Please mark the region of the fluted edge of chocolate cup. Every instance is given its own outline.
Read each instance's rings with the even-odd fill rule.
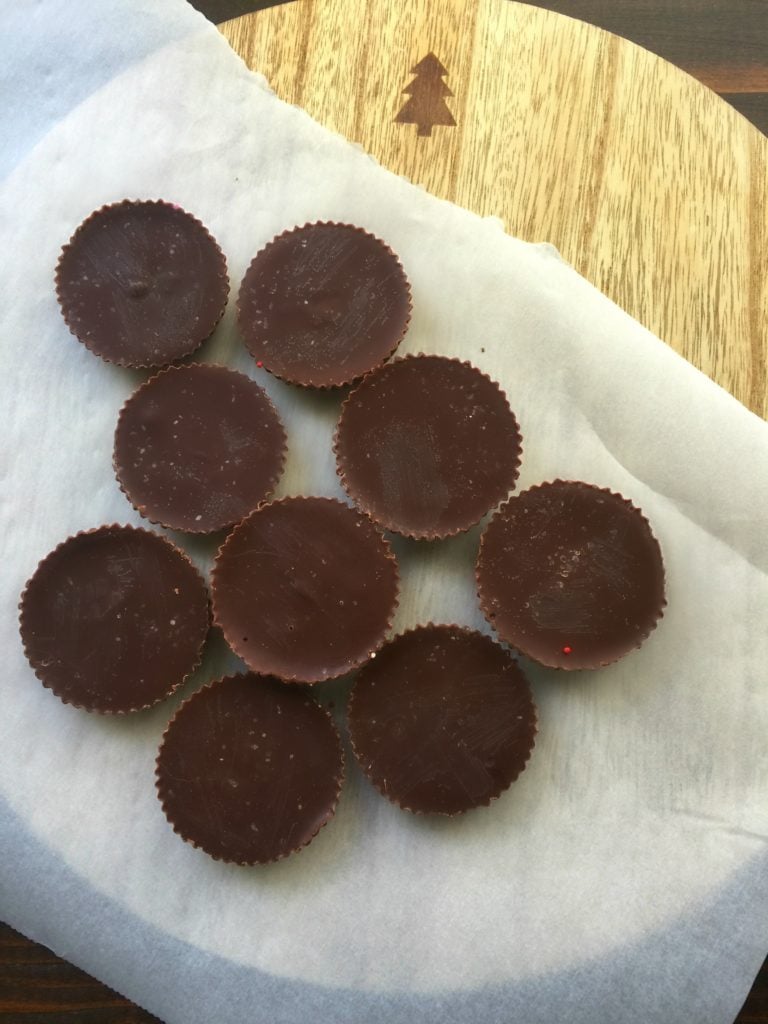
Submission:
[[[486,514],[506,499],[515,488],[518,481],[524,448],[523,437],[519,422],[506,393],[499,383],[468,360],[436,353],[426,353],[420,352],[403,355],[371,370],[360,379],[344,400],[334,433],[332,447],[336,463],[336,473],[345,492],[357,508],[364,512],[381,528],[401,536],[414,540],[432,541],[448,539],[467,532],[479,523]],[[359,388],[363,387],[376,374],[391,366],[410,360],[430,359],[437,358],[470,368],[495,387],[506,403],[513,420],[517,436],[517,449],[513,475],[509,487],[504,490],[483,513],[465,525],[461,524],[450,531],[413,531],[396,524],[391,520],[386,522],[374,515],[367,503],[354,494],[345,472],[340,442],[340,431],[346,408],[350,403]]]
[[[59,307],[65,323],[71,334],[91,353],[106,363],[132,369],[159,369],[170,365],[193,354],[211,337],[224,315],[231,290],[226,258],[217,240],[205,225],[195,216],[182,207],[167,200],[157,199],[126,199],[111,203],[107,203],[90,213],[77,227],[68,241],[62,246],[57,262],[54,275],[55,290]],[[147,205],[161,206],[180,211],[198,226],[211,241],[219,258],[218,280],[224,283],[224,296],[222,306],[211,328],[204,335],[197,337],[193,331],[190,341],[190,346],[186,351],[164,362],[149,362],[132,359],[123,359],[108,358],[96,350],[90,340],[79,335],[75,327],[70,321],[62,292],[60,272],[62,260],[75,241],[80,231],[105,212],[120,207],[133,207]]]
[[[370,516],[338,499],[324,496],[296,495],[286,496],[262,503],[231,530],[216,552],[210,575],[210,588],[213,625],[220,629],[228,646],[248,667],[250,671],[260,675],[271,675],[288,684],[314,685],[341,677],[359,668],[378,652],[387,641],[399,605],[401,581],[399,566],[390,543],[379,526]],[[216,600],[216,584],[221,555],[235,532],[257,513],[278,504],[297,501],[306,502],[319,501],[341,505],[370,523],[382,542],[384,556],[394,567],[395,597],[380,639],[376,646],[358,659],[352,661],[341,671],[310,679],[293,673],[278,672],[273,669],[255,666],[250,663],[238,643],[231,639],[225,626],[217,613]]]
[[[168,813],[163,795],[160,774],[160,761],[163,747],[171,727],[185,706],[205,691],[234,680],[262,674],[250,671],[227,675],[210,681],[181,703],[168,723],[162,735],[155,761],[155,788],[163,813],[173,832],[187,844],[203,852],[212,859],[219,862],[245,867],[251,867],[276,863],[304,850],[329,823],[334,817],[337,809],[346,772],[346,760],[339,730],[330,712],[312,694],[308,694],[328,720],[336,740],[338,755],[338,769],[333,778],[335,785],[335,795],[326,815],[306,841],[275,857],[264,860],[252,860],[248,861],[229,858],[221,854],[212,853],[192,838],[185,835]]]
[[[212,612],[210,595],[205,579],[186,552],[166,537],[146,528],[127,524],[110,523],[84,530],[78,531],[61,541],[40,560],[35,570],[27,580],[22,590],[18,604],[18,618],[22,647],[27,661],[40,683],[60,700],[64,704],[83,711],[108,717],[114,717],[134,714],[156,706],[169,698],[182,687],[201,665],[205,646],[212,622]],[[113,710],[93,707],[66,698],[42,675],[39,667],[32,659],[24,633],[25,615],[25,600],[31,584],[44,564],[57,555],[62,548],[77,538],[107,531],[112,532],[125,531],[140,532],[159,539],[176,552],[194,571],[207,597],[207,628],[198,649],[197,657],[184,676],[163,694],[154,700],[130,708]]]
[[[236,302],[236,316],[237,328],[245,348],[258,367],[287,384],[309,390],[331,391],[354,384],[359,381],[375,368],[386,363],[392,356],[402,342],[410,326],[413,308],[411,284],[399,257],[389,245],[376,235],[356,225],[338,221],[314,221],[288,228],[271,238],[269,242],[262,246],[251,260],[241,281]],[[243,329],[241,299],[244,283],[256,261],[276,242],[298,231],[320,226],[346,228],[375,240],[390,255],[400,269],[406,290],[408,309],[402,330],[387,353],[369,370],[358,375],[331,383],[326,383],[309,380],[300,381],[285,374],[278,373],[252,352]]]
[[[467,809],[453,812],[439,811],[430,811],[409,806],[406,802],[383,790],[364,766],[363,760],[355,744],[351,713],[357,686],[357,678],[351,689],[347,703],[347,716],[349,743],[356,761],[360,769],[376,791],[391,803],[400,809],[416,815],[431,817],[436,815],[445,818],[459,817],[480,807],[488,807],[506,793],[522,774],[528,765],[534,750],[539,724],[538,708],[535,702],[529,680],[522,669],[509,651],[498,641],[484,633],[455,623],[435,623],[430,620],[425,623],[410,627],[390,639],[387,643],[394,643],[400,638],[415,632],[426,630],[452,631],[461,635],[475,638],[480,637],[499,648],[508,656],[519,672],[525,684],[531,711],[529,743],[527,754],[518,772],[501,789]]]
[[[266,391],[256,380],[241,372],[219,363],[192,363],[179,365],[171,364],[163,367],[136,388],[123,404],[119,412],[113,438],[112,466],[118,486],[126,499],[139,514],[150,523],[187,534],[207,536],[224,529],[231,529],[263,504],[270,500],[284,472],[287,455],[287,435],[284,424],[272,400]],[[280,427],[282,440],[277,469],[263,498],[244,516],[233,522],[223,523],[210,529],[196,529],[189,526],[181,526],[156,518],[149,514],[146,505],[135,502],[126,489],[120,473],[120,466],[117,456],[117,436],[125,414],[130,404],[141,392],[167,373],[188,370],[196,366],[219,369],[242,377],[252,383],[261,390]]]
[[[666,573],[661,547],[648,519],[639,507],[623,495],[607,487],[603,487],[583,481],[556,479],[549,481],[544,481],[531,486],[513,495],[499,507],[481,536],[475,568],[476,591],[480,609],[486,621],[501,641],[529,660],[547,669],[566,672],[593,671],[616,663],[633,651],[639,649],[646,641],[662,619],[667,606],[666,593]],[[650,536],[658,548],[661,572],[662,599],[660,604],[649,617],[648,625],[639,636],[637,641],[616,657],[597,659],[592,664],[575,666],[549,664],[537,658],[498,632],[496,625],[496,618],[490,612],[481,579],[481,564],[486,534],[496,516],[502,514],[510,502],[516,500],[533,491],[545,489],[556,484],[566,484],[571,487],[604,493],[618,499],[640,518],[647,528]]]

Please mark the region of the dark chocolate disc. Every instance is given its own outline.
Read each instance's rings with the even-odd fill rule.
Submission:
[[[385,645],[359,673],[349,700],[349,727],[353,750],[364,772],[383,795],[408,811],[457,814],[492,801],[518,777],[525,767],[533,747],[536,730],[536,711],[527,681],[511,655],[487,636],[451,625],[427,625],[402,634]]]
[[[208,594],[203,579],[186,556],[165,539],[144,529],[113,525],[78,534],[62,543],[42,561],[21,595],[20,626],[25,653],[38,678],[63,701],[93,712],[120,713],[144,709],[170,695],[198,665],[209,626]]]
[[[147,367],[166,365],[193,352],[213,331],[224,312],[229,288],[225,260],[214,238],[198,220],[175,205],[160,201],[124,201],[95,211],[78,228],[61,253],[56,272],[57,294],[64,318],[73,334],[99,357],[122,366]]]
[[[272,677],[249,674],[222,679],[197,692],[180,707],[164,735],[157,761],[157,789],[164,811],[175,832],[216,859],[241,864],[265,863],[277,860],[307,845],[334,814],[343,775],[343,756],[339,735],[329,714],[309,694],[304,686],[287,686]]]
[[[238,325],[249,352],[258,363],[285,381],[306,386],[329,387],[350,383],[390,356],[402,339],[410,319],[410,287],[399,260],[383,242],[355,226],[330,223],[309,224],[281,234],[256,255],[244,277],[238,298]]]
[[[498,385],[471,365],[441,356],[407,356],[375,370],[365,378],[344,403],[335,441],[338,469],[344,488],[356,504],[387,529],[416,538],[439,538],[462,532],[476,523],[514,488],[520,463],[521,439],[518,425],[505,396]]]
[[[114,464],[119,483],[136,509],[150,520],[174,529],[192,532],[212,532],[240,521],[273,491],[283,467],[286,439],[282,424],[265,390],[245,375],[220,366],[195,364],[164,370],[133,393],[121,412],[115,436]]]
[[[384,640],[397,601],[398,567],[385,539],[368,518],[337,500],[312,497],[283,499],[260,507],[234,529],[219,551],[212,575],[214,617],[234,651],[255,671],[293,681],[314,682],[342,675],[368,658]]]
[[[483,535],[477,567],[480,603],[484,614],[502,639],[542,665],[564,669],[596,668],[611,663],[640,645],[654,627],[664,608],[664,571],[660,548],[645,517],[633,504],[619,495],[584,483],[557,481],[534,487],[509,500],[494,516]]]

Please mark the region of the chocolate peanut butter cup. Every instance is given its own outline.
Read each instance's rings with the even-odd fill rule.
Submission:
[[[370,373],[351,393],[343,405],[334,443],[340,480],[352,500],[384,528],[418,539],[442,538],[467,530],[510,493],[518,476],[522,441],[517,421],[500,386],[468,363],[434,354],[400,358]]]
[[[21,595],[20,628],[25,653],[37,677],[64,702],[83,709],[103,713],[121,713],[145,709],[177,689],[198,664],[209,626],[208,594],[203,580],[187,556],[162,537],[147,530],[112,524],[78,534],[63,542],[42,561]]]
[[[360,671],[350,695],[348,713],[350,736],[355,755],[366,775],[383,795],[408,811],[454,815],[488,803],[511,785],[524,769],[533,749],[536,730],[536,710],[526,678],[508,651],[485,635],[456,626],[429,624],[402,634],[386,644]]]
[[[156,788],[165,814],[177,834],[215,859],[245,865],[276,861],[307,845],[334,814],[343,777],[343,754],[338,732],[328,712],[320,706],[303,686],[287,686],[271,677],[248,674],[224,678],[203,688],[182,704],[165,732],[157,759]]]
[[[326,388],[348,384],[388,358],[402,340],[411,316],[410,286],[399,260],[383,241],[352,225],[319,222],[295,228],[276,237],[254,257],[242,281],[238,301],[238,325],[248,351],[260,366],[287,382],[305,386]]]
[[[166,365],[192,353],[210,336],[224,312],[229,288],[225,258],[213,237],[197,219],[177,206],[164,201],[124,201],[100,208],[80,225],[61,253],[56,272],[56,289],[63,316],[72,333],[90,350],[108,362],[138,368]]]
[[[167,368],[139,388],[121,410],[115,435],[114,465],[119,484],[135,508],[149,520],[177,530],[199,533],[213,532],[238,522],[273,492],[284,465],[286,435],[277,413],[265,391],[246,375],[217,365],[197,364]]]
[[[532,487],[511,499],[497,511],[483,534],[476,568],[481,609],[502,640],[542,665],[562,669],[593,669],[609,664],[641,645],[655,626],[665,607],[663,562],[660,547],[641,511],[622,496],[586,483],[560,480]]]
[[[219,551],[212,574],[213,616],[229,644],[253,671],[291,681],[314,682],[340,676],[367,660],[383,641],[397,603],[398,567],[385,538],[368,518],[338,500],[315,497],[291,497],[260,506],[233,530]]]

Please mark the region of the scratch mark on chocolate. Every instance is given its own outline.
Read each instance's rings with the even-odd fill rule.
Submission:
[[[442,477],[441,468],[437,455],[439,449],[432,424],[420,423],[394,423],[384,436],[371,440],[369,449],[375,457],[383,492],[387,497],[387,504],[410,520],[418,516],[431,526],[436,512],[444,510],[448,505],[451,492]]]
[[[582,586],[574,584],[558,589],[556,584],[532,594],[529,599],[529,607],[531,618],[538,627],[545,629],[567,630],[572,633],[587,634],[591,632],[592,625],[599,612],[587,581],[582,581]]]
[[[633,571],[636,561],[620,542],[617,531],[613,531],[613,537],[596,537],[587,544],[594,567],[592,571],[594,575],[603,585],[612,590],[620,597],[625,596],[632,588]]]
[[[213,824],[214,831],[225,836],[226,832],[223,826],[218,803],[210,801],[207,787],[198,774],[196,781],[198,791],[208,824]],[[219,725],[219,716],[221,709],[220,693],[215,695],[215,707],[209,699],[204,701],[205,712],[208,723],[207,749],[210,751],[213,747],[218,745],[218,739],[220,734]],[[221,781],[221,774],[218,768],[214,779],[217,783]]]

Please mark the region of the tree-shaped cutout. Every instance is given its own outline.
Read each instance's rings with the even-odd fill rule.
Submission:
[[[442,79],[448,73],[446,69],[434,54],[431,52],[410,70],[416,77],[402,92],[411,97],[397,114],[395,122],[407,124],[417,124],[417,136],[431,136],[433,126],[438,125],[456,126],[456,122],[445,101],[445,96],[453,96],[453,92]]]

